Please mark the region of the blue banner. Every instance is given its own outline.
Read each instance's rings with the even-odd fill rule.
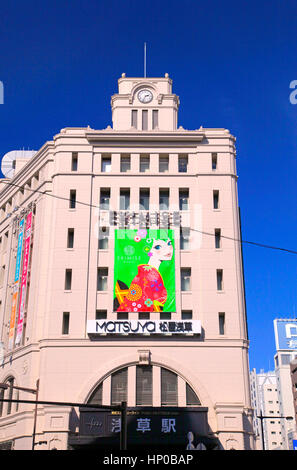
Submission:
[[[24,220],[23,218],[20,222],[19,227],[18,244],[17,249],[16,266],[15,273],[15,277],[14,282],[18,282],[19,280],[20,274],[20,270],[22,254],[23,239],[24,233]]]

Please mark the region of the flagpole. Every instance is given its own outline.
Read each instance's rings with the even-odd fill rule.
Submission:
[[[144,43],[144,76],[146,79],[146,43]]]

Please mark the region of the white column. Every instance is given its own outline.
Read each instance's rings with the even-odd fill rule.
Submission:
[[[153,366],[153,406],[160,407],[161,405],[161,368],[157,366]]]
[[[136,365],[128,367],[128,388],[127,405],[131,407],[135,407],[136,405]]]

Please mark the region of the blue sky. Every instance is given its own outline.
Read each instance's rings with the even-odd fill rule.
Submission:
[[[296,200],[297,106],[290,103],[290,82],[297,79],[297,31],[296,24],[297,4],[295,0],[278,1],[184,0],[102,1],[55,0],[33,1],[10,1],[1,4],[0,31],[0,78],[5,88],[5,102],[0,107],[0,155],[15,149],[38,149],[62,128],[69,126],[89,126],[99,129],[111,124],[110,97],[117,89],[117,80],[123,71],[129,76],[143,76],[143,44],[147,41],[147,76],[163,76],[166,71],[173,80],[174,92],[180,96],[179,124],[188,129],[203,127],[226,127],[237,137],[237,161],[239,196],[242,218],[243,239],[296,250]],[[244,246],[244,257],[250,348],[250,367],[272,369],[274,351],[273,318],[297,316],[296,275],[297,255],[251,246]]]

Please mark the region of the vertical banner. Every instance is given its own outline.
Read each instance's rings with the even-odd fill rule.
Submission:
[[[15,328],[16,313],[18,297],[19,287],[20,269],[21,265],[22,253],[23,242],[24,230],[24,219],[22,219],[19,224],[17,251],[15,273],[13,289],[12,304],[10,323],[9,333],[9,337],[8,350],[12,349],[13,345],[14,334]]]
[[[118,228],[115,232],[114,275],[114,311],[121,312],[176,312],[175,286],[174,230],[161,229],[142,229],[136,230],[130,229],[126,230]]]
[[[23,266],[21,279],[20,290],[20,296],[19,309],[16,340],[15,343],[16,345],[20,344],[23,332],[24,317],[26,301],[27,285],[28,269],[30,250],[31,235],[32,221],[32,212],[30,212],[27,217],[26,223],[25,238],[24,245]]]

